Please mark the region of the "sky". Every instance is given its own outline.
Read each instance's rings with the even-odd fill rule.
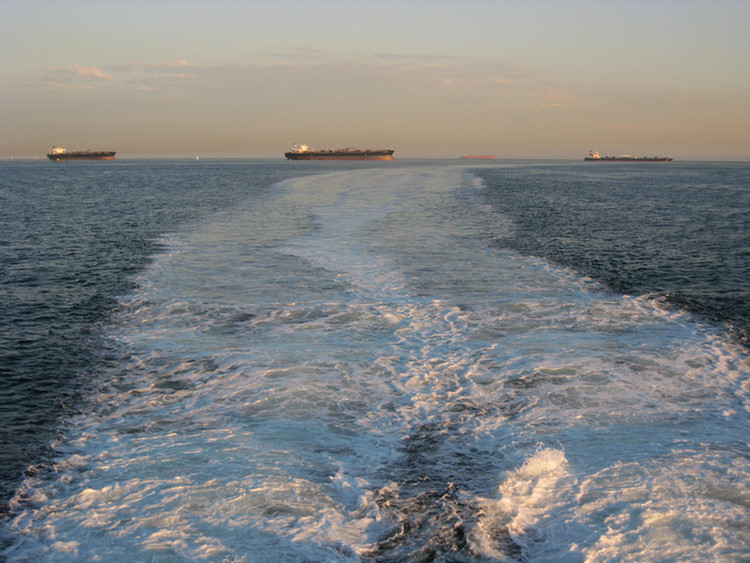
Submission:
[[[456,157],[465,154],[490,154],[500,158],[581,158],[594,148],[604,155],[670,155],[679,160],[750,160],[750,0],[509,1],[469,0],[346,0],[76,1],[0,0],[0,159],[42,157],[55,144],[70,149],[116,149],[119,158],[157,156],[279,157],[297,141],[319,149],[347,147],[396,149],[395,158]]]

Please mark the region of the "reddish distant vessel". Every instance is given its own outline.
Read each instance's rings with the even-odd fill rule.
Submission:
[[[305,144],[295,144],[292,151],[284,153],[286,158],[292,160],[394,160],[393,156],[394,150],[388,148],[379,150],[347,148],[340,149],[315,151]]]
[[[114,151],[94,151],[90,150],[84,151],[68,151],[64,148],[57,146],[53,146],[52,151],[46,155],[51,160],[57,161],[80,160],[114,160],[116,152]]]
[[[674,159],[670,156],[662,157],[641,157],[626,155],[616,156],[600,156],[598,149],[597,151],[590,151],[589,156],[584,158],[585,161],[595,161],[618,162],[670,162]]]
[[[469,155],[465,154],[460,157],[462,159],[493,159],[496,157],[493,155]]]

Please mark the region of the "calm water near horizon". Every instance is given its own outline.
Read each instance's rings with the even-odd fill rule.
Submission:
[[[18,161],[0,163],[0,561],[421,562],[600,562],[749,561],[750,549],[750,164],[683,162],[664,164],[411,160],[365,163],[201,159],[62,163]]]

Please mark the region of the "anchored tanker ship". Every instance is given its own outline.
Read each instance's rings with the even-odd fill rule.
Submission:
[[[670,156],[662,157],[653,156],[655,157],[641,157],[626,155],[616,156],[600,156],[599,151],[590,151],[589,156],[584,158],[585,161],[594,161],[617,162],[670,162],[674,159]]]
[[[347,148],[340,149],[315,151],[305,144],[295,144],[291,152],[285,152],[285,157],[290,160],[394,160],[393,156],[394,150],[388,148],[379,150]]]
[[[93,151],[89,150],[85,151],[68,151],[64,148],[57,146],[53,146],[52,151],[46,155],[51,160],[57,161],[78,160],[115,160],[115,151]]]

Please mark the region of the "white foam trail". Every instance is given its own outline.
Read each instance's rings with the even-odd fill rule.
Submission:
[[[619,553],[646,561],[684,560],[691,553],[740,562],[749,538],[741,513],[750,489],[747,450],[748,358],[716,332],[681,313],[664,311],[649,298],[612,295],[570,271],[495,247],[491,241],[502,218],[493,216],[476,195],[483,188],[456,167],[403,167],[304,177],[278,185],[267,197],[174,237],[141,278],[139,288],[124,300],[108,332],[119,355],[105,368],[90,410],[75,418],[52,471],[29,477],[15,502],[9,561],[48,560],[189,561],[356,561],[376,557],[407,560],[426,545],[440,553],[459,548],[468,557],[521,558],[531,561],[608,561]],[[670,534],[691,547],[663,549]]]

